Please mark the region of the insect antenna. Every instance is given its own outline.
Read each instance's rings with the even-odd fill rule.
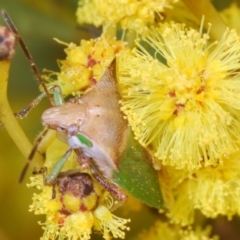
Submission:
[[[16,36],[26,57],[30,63],[32,69],[41,85],[42,86],[45,93],[45,94],[49,100],[51,105],[54,106],[55,106],[54,102],[48,90],[46,85],[43,80],[37,67],[27,47],[22,38],[19,34],[17,29],[13,23],[11,19],[5,10],[2,10],[1,12],[4,19],[8,26],[11,30]]]

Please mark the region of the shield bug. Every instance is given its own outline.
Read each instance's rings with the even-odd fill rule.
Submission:
[[[116,197],[119,192],[116,190],[119,186],[143,202],[158,209],[162,207],[163,202],[157,173],[151,165],[151,155],[135,140],[119,106],[120,94],[117,86],[114,61],[105,71],[99,81],[87,92],[83,96],[74,98],[65,103],[61,96],[61,90],[57,87],[53,87],[53,106],[45,111],[42,116],[42,122],[47,128],[55,130],[59,139],[66,143],[69,147],[65,154],[61,157],[45,177],[44,183],[50,185],[55,184],[64,165],[73,151],[75,152],[79,159],[88,159],[83,164],[80,160],[80,165],[85,165],[90,168],[98,181],[112,193],[116,192]],[[40,80],[45,92],[43,93],[26,108],[20,112],[20,116],[25,116],[42,98],[45,94],[52,102],[49,91],[42,80]],[[37,144],[30,155],[29,162],[37,149]],[[33,67],[35,65],[28,53],[27,55]],[[27,163],[22,175],[23,176],[27,168]],[[37,78],[41,79],[39,72]]]
[[[158,208],[162,207],[162,198],[156,171],[150,166],[151,157],[147,151],[141,147],[132,135],[127,122],[124,118],[119,105],[120,95],[118,91],[115,75],[115,63],[112,63],[106,70],[101,78],[92,89],[80,98],[75,98],[62,105],[51,108],[45,111],[42,116],[42,123],[52,129],[56,130],[59,138],[68,144],[69,148],[64,157],[55,165],[50,173],[45,178],[46,183],[51,184],[54,180],[61,170],[71,151],[75,149],[81,149],[82,154],[89,158],[91,162],[89,163],[93,171],[97,171],[107,178],[118,184],[140,200],[151,206]]]

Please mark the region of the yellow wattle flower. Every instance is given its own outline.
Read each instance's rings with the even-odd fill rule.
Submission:
[[[145,44],[138,42],[136,48],[121,55],[118,60],[118,78],[122,96],[121,106],[134,132],[136,137],[143,146],[152,150],[158,159],[153,164],[158,167],[161,163],[173,166],[178,169],[195,170],[203,166],[216,165],[222,162],[222,158],[231,154],[239,149],[240,131],[240,126],[238,118],[240,111],[238,103],[240,99],[240,72],[240,44],[238,36],[234,30],[227,30],[220,41],[211,43],[207,34],[203,34],[193,29],[188,29],[184,25],[173,23],[169,24],[165,23],[156,28],[152,28],[148,35],[143,38]],[[150,48],[154,50],[154,57],[146,50]]]
[[[131,220],[121,218],[116,216],[112,213],[112,209],[115,209],[119,204],[118,202],[113,200],[109,192],[98,184],[88,169],[82,170],[79,167],[76,157],[72,154],[66,163],[63,170],[57,180],[54,186],[50,186],[44,185],[43,176],[39,174],[30,178],[31,182],[27,185],[38,189],[39,193],[34,193],[32,205],[30,207],[30,211],[32,211],[36,214],[46,215],[46,221],[43,223],[39,223],[42,227],[44,231],[41,240],[58,239],[86,240],[90,239],[92,232],[95,231],[102,233],[104,239],[119,238],[125,238],[125,232],[130,229],[125,225]],[[52,167],[62,154],[59,150],[60,149],[64,151],[64,143],[57,139],[47,148],[46,162],[44,165],[48,170]],[[68,174],[67,170],[75,170],[74,175]]]
[[[191,173],[185,170],[177,170],[169,166],[163,166],[159,174],[162,193],[165,200],[165,206],[167,210],[167,215],[170,221],[177,224],[186,225],[192,224],[196,218],[195,215],[197,209],[204,215],[209,218],[215,218],[221,215],[228,217],[231,220],[233,216],[240,215],[240,205],[239,201],[240,193],[240,151],[228,157],[223,159],[223,163],[215,167],[210,166],[202,168]]]
[[[62,43],[68,46],[65,50],[67,56],[65,60],[60,60],[58,61],[60,69],[60,72],[54,72],[48,71],[49,75],[43,77],[50,83],[47,85],[56,85],[60,86],[63,95],[76,94],[87,89],[92,87],[100,79],[103,74],[105,70],[115,58],[118,53],[125,47],[125,43],[112,39],[108,39],[103,36],[98,38],[89,40],[82,40],[79,46],[73,43],[68,44]],[[56,80],[53,78],[57,78]]]
[[[95,25],[97,27],[103,24],[120,24],[123,29],[128,29],[136,31],[143,33],[148,31],[148,25],[154,24],[159,21],[163,19],[162,13],[168,8],[172,8],[173,4],[179,0],[159,0],[155,1],[147,0],[140,1],[134,0],[127,0],[123,1],[117,0],[91,0],[93,1],[86,0],[83,1],[79,1],[79,7],[77,11],[77,19],[80,24],[86,23]]]
[[[220,215],[224,215],[228,217],[229,221],[235,215],[240,215],[240,205],[239,201],[240,195],[240,151],[236,152],[238,153],[233,154],[229,157],[224,159],[223,164],[216,167],[212,167],[210,166],[196,171],[194,175],[188,181],[188,191],[189,197],[193,202],[194,208],[199,210],[206,216],[210,218],[215,218]]]
[[[103,19],[99,14],[98,10],[97,9],[94,5],[92,0],[80,0],[78,3],[78,7],[76,13],[77,18],[77,22],[81,25],[84,24],[91,24],[97,27],[101,26],[103,23]]]
[[[159,220],[148,230],[144,230],[140,235],[140,239],[143,240],[147,239],[150,240],[157,240],[161,239],[168,240],[216,240],[220,239],[216,236],[212,237],[210,237],[211,233],[211,229],[209,226],[204,229],[203,228],[198,226],[193,229],[191,227],[187,228],[183,228],[182,229],[180,225],[175,225],[164,222],[163,222]]]
[[[103,206],[99,206],[94,212],[95,220],[95,225],[96,230],[101,230],[101,231],[103,235],[104,239],[108,239],[110,240],[111,238],[109,232],[115,238],[120,238],[124,239],[125,237],[125,232],[123,231],[129,231],[130,229],[131,228],[124,226],[131,220],[127,219],[120,218],[112,214],[107,207],[102,205]]]
[[[189,186],[188,188],[189,172],[182,170],[177,170],[170,166],[162,166],[162,168],[159,172],[159,179],[160,185],[165,203],[165,210],[161,210],[161,212],[165,212],[166,216],[169,218],[169,222],[174,224],[178,224],[182,226],[188,226],[193,224],[195,218],[194,205],[192,200],[189,196]]]

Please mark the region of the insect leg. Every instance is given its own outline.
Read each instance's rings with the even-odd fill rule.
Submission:
[[[30,65],[44,91],[45,92],[41,94],[28,105],[28,106],[18,113],[15,114],[15,116],[21,119],[26,116],[29,111],[33,108],[41,101],[44,96],[47,96],[52,106],[61,105],[63,104],[63,98],[59,97],[60,95],[60,90],[56,90],[56,92],[58,92],[58,97],[54,92],[54,101],[52,98],[49,92],[50,89],[48,88],[47,87],[43,80],[39,71],[27,47],[19,33],[13,22],[5,10],[2,10],[1,12],[4,19],[8,26],[9,27],[16,37],[26,57],[30,63]],[[55,86],[49,88],[55,88]]]
[[[55,105],[55,106],[59,106],[64,105],[64,100],[62,95],[61,88],[58,86],[52,86],[53,90],[53,97]]]
[[[64,155],[58,160],[49,173],[45,176],[44,177],[44,183],[47,185],[53,185],[55,183],[58,176],[61,171],[61,170],[69,157],[72,151],[71,147],[70,149],[68,149]]]
[[[76,152],[77,157],[77,161],[81,168],[82,169],[90,169],[91,161],[91,159],[85,155],[83,153],[81,149],[74,149],[75,154]]]
[[[14,113],[14,115],[18,118],[22,119],[27,116],[27,115],[33,108],[37,106],[46,95],[46,94],[47,93],[43,92],[37,96],[28,106],[24,108],[20,111],[18,113]],[[53,89],[53,92],[54,106],[59,106],[64,104],[63,95],[62,97],[61,89],[57,86],[51,86],[47,88],[48,92]]]
[[[101,185],[114,197],[122,202],[124,202],[127,198],[127,196],[118,186],[111,182],[107,179],[97,173],[93,173],[93,175],[100,185]]]
[[[35,106],[39,104],[41,100],[45,97],[45,93],[41,93],[38,97],[37,95],[37,99],[36,97],[28,106],[24,108],[20,111],[18,113],[14,113],[14,114],[17,118],[24,119],[22,118],[26,117],[30,110],[32,110]]]
[[[45,129],[44,129],[36,140],[32,149],[28,157],[28,160],[25,165],[20,175],[19,182],[20,183],[22,182],[31,163],[37,151],[38,152],[41,154],[44,154],[47,148],[55,138],[56,136],[56,132],[47,128]],[[38,172],[38,170],[35,170],[35,172]]]

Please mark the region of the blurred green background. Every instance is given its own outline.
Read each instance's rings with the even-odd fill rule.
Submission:
[[[86,38],[87,32],[95,36],[95,32],[89,29],[81,29],[76,25],[75,13],[77,6],[77,0],[44,0],[40,1],[28,0],[0,0],[0,9],[5,9],[11,17],[19,31],[41,72],[43,68],[58,71],[57,59],[64,59],[65,55],[63,50],[64,46],[57,43],[52,39],[55,37],[65,42],[73,42],[78,43],[82,37]],[[33,190],[26,187],[30,173],[29,171],[23,184],[18,184],[18,178],[26,160],[21,154],[5,130],[0,129],[0,240],[32,240],[39,239],[43,233],[37,221],[44,221],[44,217],[36,216],[28,211],[32,196]],[[31,69],[29,64],[20,47],[17,46],[15,55],[11,63],[8,94],[10,103],[14,112],[17,112],[27,105],[32,99],[38,95],[38,83]],[[30,113],[26,119],[19,121],[30,140],[32,142],[42,128],[40,119],[43,111],[50,106],[46,99]],[[155,219],[157,215],[152,210],[144,209],[142,213],[133,214],[131,226],[132,230],[132,235],[144,227],[146,228],[152,224],[151,219]],[[220,7],[226,6],[229,1],[218,1]],[[0,18],[0,25],[6,25],[1,17]],[[128,233],[126,239],[130,239],[130,235]]]

